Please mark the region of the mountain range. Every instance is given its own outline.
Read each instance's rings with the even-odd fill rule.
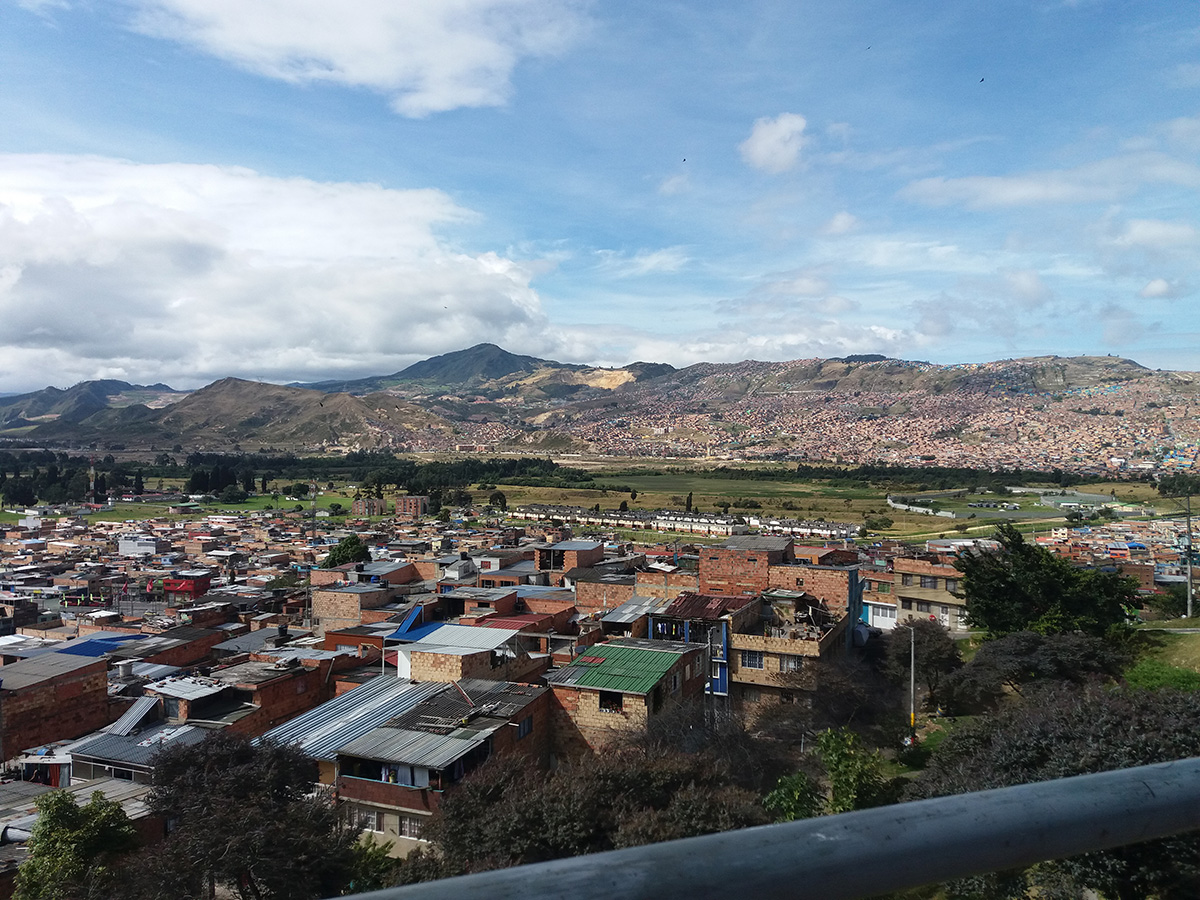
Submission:
[[[504,442],[546,449],[571,445],[578,423],[617,422],[672,402],[688,413],[722,420],[727,413],[754,404],[806,403],[821,398],[858,398],[865,409],[903,416],[917,397],[995,397],[1098,391],[1134,383],[1148,397],[1195,393],[1200,383],[1196,373],[1156,371],[1119,357],[1041,357],[949,366],[870,355],[778,362],[700,363],[680,369],[663,363],[637,362],[618,368],[600,368],[517,355],[487,343],[421,361],[391,375],[285,386],[225,378],[193,392],[176,391],[163,384],[138,385],[112,380],[83,382],[65,390],[54,388],[0,397],[0,436],[25,442],[228,449],[233,447],[318,450],[355,447],[427,447]]]

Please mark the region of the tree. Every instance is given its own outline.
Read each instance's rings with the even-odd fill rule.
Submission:
[[[507,502],[506,495],[501,490],[495,490],[490,495],[488,499],[488,504],[505,512],[507,508]]]
[[[151,896],[213,897],[219,884],[245,898],[317,898],[337,895],[351,877],[357,831],[342,826],[336,807],[327,799],[309,795],[318,775],[316,763],[294,747],[266,743],[255,745],[246,737],[219,731],[199,743],[186,746],[170,745],[156,757],[150,807],[154,813],[175,822],[168,840],[142,859]]]
[[[949,677],[946,691],[957,701],[963,703],[995,702],[1007,689],[1019,696],[1029,684],[1069,683],[1082,684],[1091,679],[1112,680],[1119,677],[1128,660],[1126,654],[1105,640],[1080,633],[1042,635],[1024,630],[984,642],[970,662]]]
[[[926,704],[933,709],[939,703],[939,689],[947,676],[962,666],[961,654],[957,643],[937,620],[929,619],[914,619],[901,623],[888,634],[886,646],[886,669],[894,681],[907,683],[909,678],[914,644],[916,681],[926,690]]]
[[[72,900],[78,898],[103,898],[110,895],[116,882],[113,863],[121,855],[135,849],[138,843],[137,832],[118,802],[106,800],[102,792],[96,791],[86,805],[79,806],[74,795],[64,789],[43,794],[37,801],[38,816],[27,845],[28,857],[19,870],[15,894],[16,900]]]
[[[340,540],[338,544],[331,550],[321,568],[331,569],[350,563],[365,562],[371,559],[370,550],[355,533]]]
[[[856,734],[846,729],[828,729],[818,734],[816,755],[822,771],[817,775],[801,772],[781,778],[775,789],[764,797],[764,807],[777,815],[780,822],[820,815],[833,814],[892,803],[897,799],[899,783],[884,775],[884,760],[879,752],[866,748]]]
[[[692,512],[693,506],[693,493],[689,491],[686,498],[685,505],[685,511],[689,513]]]
[[[755,721],[756,731],[771,739],[794,745],[825,729],[850,729],[870,745],[878,747],[894,745],[904,731],[896,711],[903,708],[905,693],[872,662],[847,655],[839,655],[831,658],[806,660],[801,671],[780,674],[777,679],[780,686],[793,692],[793,696],[803,698],[802,702],[765,705]]]
[[[135,495],[139,495],[143,494],[144,490],[143,476],[141,470],[135,472],[133,487],[133,492]]]
[[[1135,580],[1111,573],[1077,568],[1068,561],[1024,540],[1020,532],[1010,525],[1000,525],[995,536],[1001,547],[997,552],[978,551],[961,554],[955,565],[963,574],[962,590],[967,602],[967,613],[970,624],[997,636],[1019,631],[1032,631],[1044,634],[1078,630],[1101,638],[1129,620],[1127,609],[1137,603],[1137,584]]]
[[[628,747],[597,757],[588,757],[546,774],[519,757],[496,757],[472,773],[452,791],[445,794],[421,835],[436,847],[440,865],[423,854],[404,860],[403,881],[485,870],[715,832],[764,823],[766,818],[755,794],[732,785],[729,774],[704,754],[665,754]]]
[[[996,717],[979,718],[958,728],[943,741],[911,789],[913,799],[954,794],[1200,756],[1200,709],[1193,694],[1166,689],[1154,692],[1120,689],[1062,687],[1039,693],[1036,702],[1014,704]],[[1050,880],[1073,891],[1053,895],[1078,897],[1086,887],[1112,900],[1195,897],[1200,880],[1200,844],[1192,834],[1082,855],[1039,866],[1018,875],[1016,885],[1005,893],[994,887],[1002,881],[997,875],[975,880],[973,896],[1004,897],[1025,895]],[[1044,890],[1033,895],[1048,896]]]
[[[626,500],[622,500],[618,507],[618,511],[623,512],[628,511],[628,503]]]
[[[247,492],[235,483],[225,486],[222,490],[220,496],[221,503],[240,503],[245,501],[248,497]]]

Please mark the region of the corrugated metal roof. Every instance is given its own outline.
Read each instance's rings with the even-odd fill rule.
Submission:
[[[548,690],[544,686],[479,679],[463,679],[454,686],[446,683],[443,690],[422,701],[419,705],[387,722],[388,727],[446,734],[459,730],[468,721],[467,727],[475,731],[485,730],[490,731],[517,716],[525,707]]]
[[[681,592],[662,613],[667,616],[688,619],[715,620],[729,612],[740,609],[757,600],[752,597],[734,597],[686,592]]]
[[[214,695],[225,690],[228,685],[196,676],[172,677],[146,685],[146,690],[154,691],[163,696],[192,700]]]
[[[429,629],[422,628],[406,633],[395,632],[388,639],[401,639],[414,642],[405,649],[427,652],[439,652],[439,648],[456,648],[456,653],[465,650],[492,650],[500,647],[520,632],[513,629],[489,628],[442,623],[437,623]]]
[[[144,635],[136,634],[113,634],[103,637],[92,636],[87,638],[66,642],[60,648],[55,648],[56,652],[80,656],[98,658],[116,650],[125,642],[141,639]]]
[[[0,680],[5,690],[14,690],[41,683],[51,678],[70,673],[85,667],[103,664],[102,660],[54,652],[49,652],[15,662],[0,668]]]
[[[133,667],[133,673],[135,676],[142,677],[152,680],[156,680],[161,679],[180,671],[180,667],[162,664],[145,662],[134,662]]]
[[[101,730],[109,734],[124,736],[133,732],[150,711],[156,708],[159,701],[157,697],[149,696],[143,696],[136,699],[127,711],[115,722]]]
[[[561,684],[634,694],[648,694],[678,660],[681,655],[691,650],[698,649],[697,645],[663,641],[621,641],[594,645],[584,649],[578,657],[568,665],[547,675],[547,681],[553,684]]]
[[[672,601],[668,598],[642,597],[635,594],[630,600],[617,607],[603,616],[602,621],[615,624],[629,624],[646,615],[659,613],[667,607]]]
[[[413,683],[390,676],[381,675],[269,731],[257,740],[296,745],[314,759],[332,760],[339,749],[387,721],[404,713],[448,686],[440,683]]]
[[[383,726],[377,728],[342,748],[339,754],[385,762],[400,763],[440,770],[486,741],[490,731],[480,732],[459,731],[448,735],[442,735]]]
[[[154,756],[167,745],[189,745],[201,742],[213,732],[188,725],[166,726],[131,735],[101,734],[92,739],[78,742],[71,747],[71,756],[112,762],[120,762],[135,766],[148,766]]]

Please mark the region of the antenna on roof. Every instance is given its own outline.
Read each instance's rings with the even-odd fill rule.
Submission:
[[[477,705],[475,703],[457,681],[452,682],[452,683],[466,701],[471,708]]]

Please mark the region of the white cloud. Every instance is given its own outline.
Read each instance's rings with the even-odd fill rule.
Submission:
[[[540,349],[547,328],[529,268],[493,253],[472,256],[453,250],[439,232],[472,217],[438,190],[389,190],[376,185],[265,177],[248,169],[182,164],[144,165],[98,157],[0,155],[0,382],[8,389],[31,371],[58,371],[55,383],[68,383],[106,373],[135,380],[170,380],[185,388],[231,374],[280,380],[389,372],[414,359],[491,339]]]
[[[1182,283],[1161,278],[1151,279],[1138,293],[1139,297],[1147,299],[1156,299],[1175,298],[1185,295],[1188,291],[1187,287]]]
[[[1200,167],[1159,152],[1146,151],[1109,158],[1070,169],[1046,171],[1007,176],[936,177],[917,180],[899,191],[902,198],[933,206],[961,205],[973,209],[985,209],[1063,204],[1110,202],[1133,193],[1145,185],[1163,184],[1194,188],[1200,186]]]
[[[610,250],[598,251],[603,267],[615,277],[622,278],[630,278],[659,273],[672,273],[680,271],[689,261],[687,253],[680,247],[671,247],[655,250],[642,250],[632,255],[626,255]]]
[[[327,82],[375,90],[391,98],[393,109],[404,115],[417,117],[457,108],[503,105],[510,93],[510,76],[521,59],[560,54],[584,23],[573,0],[440,0],[430,3],[383,0],[208,0],[132,0],[137,10],[134,27],[145,34],[186,43],[257,74],[292,82]]]
[[[806,142],[803,135],[807,123],[803,116],[792,113],[783,113],[773,119],[763,118],[756,120],[750,135],[739,147],[742,158],[750,166],[772,174],[778,174],[794,168],[798,161],[800,151]]]
[[[840,211],[833,216],[821,229],[821,233],[828,235],[838,235],[845,234],[855,229],[858,224],[857,218],[848,212],[844,211]]]
[[[686,174],[677,174],[666,178],[660,184],[657,191],[664,196],[672,196],[680,194],[686,191],[690,186],[689,179]]]
[[[1194,88],[1200,85],[1200,64],[1194,63],[1177,64],[1170,72],[1169,80],[1172,85],[1179,88]]]
[[[1200,234],[1195,227],[1186,223],[1147,219],[1135,219],[1127,222],[1123,230],[1113,239],[1113,243],[1120,247],[1160,250],[1191,246],[1196,244]]]

